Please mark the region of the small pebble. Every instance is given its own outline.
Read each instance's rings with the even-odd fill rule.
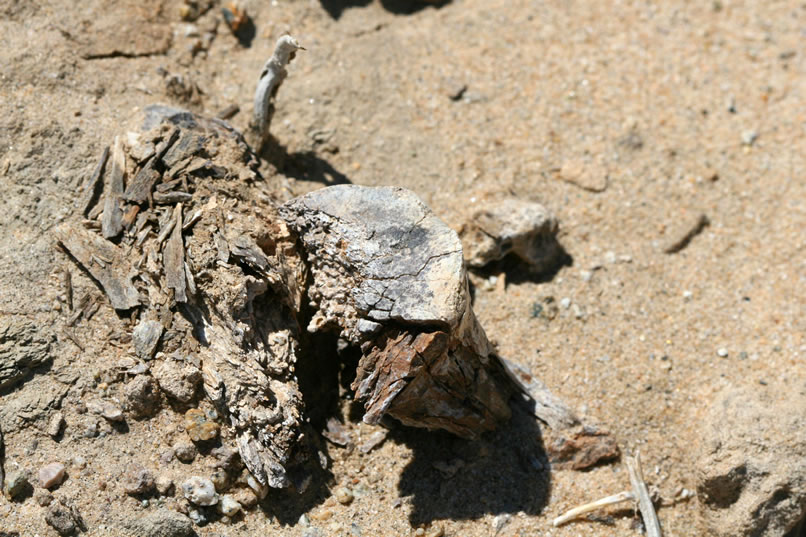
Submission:
[[[235,515],[241,510],[241,506],[239,502],[230,495],[224,495],[220,497],[220,501],[217,508],[219,513],[230,517]]]
[[[581,279],[585,282],[590,282],[593,276],[593,272],[588,270],[582,270],[581,272],[580,270],[580,275]]]
[[[348,505],[353,501],[354,497],[353,493],[348,488],[344,487],[339,487],[335,492],[335,496],[338,502],[344,505]]]
[[[693,292],[687,290],[683,292],[683,300],[687,302],[691,300],[693,296]]]
[[[230,484],[230,479],[227,473],[223,469],[219,469],[215,471],[211,477],[211,480],[217,492],[224,492],[229,488]]]
[[[571,299],[567,297],[564,298],[560,300],[560,307],[563,309],[568,309],[571,305]]]
[[[728,356],[729,353],[727,349],[723,347],[724,348],[719,348],[717,351],[717,355],[720,357],[724,358]]]
[[[250,509],[257,505],[258,499],[255,493],[250,489],[243,489],[238,489],[238,490],[231,494],[231,498],[232,497],[242,505],[244,509]]]
[[[185,414],[185,428],[190,439],[195,442],[213,440],[218,434],[219,424],[212,420],[215,418],[213,413],[205,413],[202,409],[195,408],[188,410]]]
[[[191,503],[202,506],[209,506],[217,504],[219,500],[212,481],[206,478],[194,476],[183,482],[181,486],[183,494]]]
[[[758,138],[759,136],[758,132],[754,130],[746,130],[742,132],[741,137],[742,143],[747,146],[752,146]]]
[[[65,477],[65,465],[55,462],[45,466],[40,469],[38,474],[40,486],[47,489],[57,486],[62,483]]]
[[[25,471],[14,471],[16,472],[9,473],[6,478],[5,488],[6,494],[9,499],[14,500],[24,495],[30,490],[31,486]]]
[[[37,504],[43,507],[47,506],[51,503],[53,499],[53,495],[49,491],[42,489],[38,489],[34,494],[34,499]]]
[[[82,469],[86,467],[87,463],[86,459],[82,456],[78,455],[72,458],[71,461],[72,464],[75,468]]]
[[[148,470],[138,465],[132,465],[126,473],[123,479],[123,486],[126,493],[130,495],[138,495],[147,493],[154,489],[155,483],[153,474]]]
[[[171,495],[174,489],[174,485],[173,481],[170,477],[163,475],[156,477],[155,484],[158,493],[162,496],[167,496]]]
[[[173,452],[177,459],[184,463],[191,463],[195,458],[198,452],[195,446],[191,443],[186,441],[184,442],[179,442],[173,446]]]
[[[65,420],[63,414],[60,412],[56,412],[51,418],[48,424],[47,430],[47,434],[53,438],[57,438],[61,433],[65,425]]]

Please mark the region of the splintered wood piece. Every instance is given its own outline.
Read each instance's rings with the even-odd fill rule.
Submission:
[[[57,240],[65,249],[100,285],[108,297],[113,308],[120,310],[127,310],[140,305],[139,293],[132,283],[130,275],[131,271],[124,254],[118,246],[85,229],[63,224],[57,228],[55,233]]]
[[[365,404],[364,422],[377,423],[386,413],[408,425],[446,430],[463,437],[473,438],[511,417],[508,402],[513,386],[472,311],[461,246],[457,234],[433,214],[412,192],[399,188],[343,185],[322,189],[292,200],[280,209],[280,214],[300,238],[313,277],[307,291],[316,309],[307,330],[335,330],[347,341],[361,347],[363,353],[352,388]]]
[[[163,260],[167,286],[174,290],[174,297],[177,302],[187,302],[185,270],[184,269],[185,258],[182,234],[182,204],[180,203],[174,209],[172,220],[173,220],[173,230],[165,246],[163,253]]]
[[[93,173],[87,182],[80,197],[76,200],[75,205],[82,215],[86,216],[91,208],[93,202],[97,196],[101,181],[109,155],[109,146],[106,146],[96,167]]]
[[[126,190],[122,197],[128,201],[136,203],[143,203],[148,200],[155,185],[161,178],[161,174],[156,168],[157,158],[153,155],[139,171],[128,185]]]
[[[126,157],[124,151],[123,142],[121,136],[116,136],[113,145],[111,156],[111,168],[107,176],[102,221],[102,234],[104,238],[109,239],[118,236],[123,228],[122,219],[123,215],[120,198],[123,193],[126,173]]]
[[[580,420],[565,402],[551,392],[544,383],[529,373],[525,368],[513,361],[501,358],[507,372],[513,380],[521,389],[525,397],[534,404],[531,410],[534,415],[553,429],[562,430],[574,427],[580,424]]]
[[[570,521],[580,517],[586,514],[600,509],[607,506],[628,501],[635,500],[635,495],[629,491],[623,491],[623,492],[600,499],[590,503],[579,506],[568,511],[562,515],[554,519],[552,523],[555,528]]]

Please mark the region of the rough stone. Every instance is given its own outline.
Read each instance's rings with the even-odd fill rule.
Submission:
[[[241,509],[241,505],[236,499],[229,495],[224,495],[220,497],[220,501],[217,508],[219,513],[225,516],[233,516],[238,513]]]
[[[162,508],[131,520],[125,524],[126,528],[134,533],[132,534],[152,537],[189,537],[194,534],[193,525],[191,521],[187,516],[172,510]]]
[[[202,377],[201,370],[192,364],[184,361],[179,361],[169,357],[168,359],[161,361],[152,368],[152,373],[156,379],[162,391],[168,396],[182,403],[189,403],[194,400],[198,388],[202,382]]]
[[[38,473],[39,485],[44,488],[50,489],[61,484],[65,477],[65,466],[58,462],[53,462],[41,468]]]
[[[149,360],[153,358],[156,349],[163,331],[163,325],[157,321],[151,320],[142,320],[135,328],[132,333],[132,340],[136,355],[143,360]]]
[[[146,375],[138,375],[127,384],[124,389],[125,404],[126,410],[132,414],[135,418],[143,418],[151,416],[159,410],[160,404],[160,393],[157,385],[153,378]]]
[[[175,488],[173,480],[170,477],[163,475],[156,477],[155,484],[158,493],[162,496],[168,496],[172,494]]]
[[[86,405],[88,411],[101,416],[110,421],[117,422],[124,420],[123,412],[117,405],[109,401],[95,399],[87,402]]]
[[[187,433],[191,440],[195,442],[212,440],[218,435],[219,425],[214,420],[215,416],[211,414],[212,410],[207,412],[197,408],[188,410],[185,414],[185,428]]]
[[[715,398],[702,431],[701,452],[697,462],[697,486],[713,536],[726,536],[780,537],[793,530],[806,516],[806,412],[806,390],[802,387],[799,392],[791,387],[727,388]]]
[[[177,459],[184,463],[188,463],[192,462],[195,458],[198,452],[196,448],[192,443],[186,442],[179,442],[173,446],[173,450],[175,455]]]
[[[538,272],[549,270],[558,263],[562,251],[557,240],[558,223],[555,217],[544,207],[537,203],[512,199],[485,204],[483,209],[477,210],[463,226],[459,234],[461,238],[467,264],[471,267],[480,268],[490,263],[501,259],[512,252]]]
[[[82,518],[77,508],[70,502],[64,499],[56,499],[50,503],[46,512],[45,517],[46,522],[57,531],[60,536],[68,536],[73,535],[80,530],[85,531],[86,527]]]
[[[250,509],[257,505],[258,500],[257,496],[252,489],[246,488],[242,488],[233,492],[230,496],[236,500],[245,509]]]
[[[55,337],[47,327],[38,325],[26,317],[10,315],[0,318],[0,391],[23,379],[30,370],[51,361],[50,347]]]
[[[57,438],[61,433],[65,425],[65,420],[63,415],[60,411],[53,414],[48,423],[47,434],[53,438]]]
[[[203,506],[208,506],[215,505],[219,500],[218,496],[215,491],[214,485],[210,479],[197,476],[193,476],[181,484],[183,494],[187,500],[196,505]]]
[[[6,476],[5,487],[6,496],[11,500],[16,500],[30,493],[32,487],[29,480],[27,472],[21,470],[17,470],[10,473]]]
[[[132,465],[126,472],[123,479],[123,487],[126,493],[130,495],[139,495],[146,494],[154,490],[155,484],[154,476],[150,471],[138,465]]]

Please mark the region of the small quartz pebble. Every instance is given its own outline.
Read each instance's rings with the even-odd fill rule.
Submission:
[[[727,357],[729,353],[727,349],[725,348],[720,348],[717,350],[717,354],[718,356],[723,358]]]
[[[220,501],[217,508],[219,512],[225,516],[232,516],[238,513],[241,509],[241,505],[236,499],[229,495],[224,495],[220,497]]]
[[[338,502],[344,505],[348,505],[353,501],[354,497],[353,493],[349,489],[345,487],[341,487],[335,490],[335,496]]]
[[[215,417],[212,412],[205,413],[202,409],[195,408],[187,411],[185,415],[185,428],[191,440],[195,442],[212,440],[218,435],[219,425],[214,421]]]
[[[183,482],[181,486],[183,494],[187,500],[196,505],[203,506],[209,506],[217,504],[219,499],[215,491],[214,485],[210,479],[194,476]]]
[[[40,486],[47,489],[52,488],[61,484],[65,477],[65,465],[55,462],[45,466],[40,469],[38,474]]]

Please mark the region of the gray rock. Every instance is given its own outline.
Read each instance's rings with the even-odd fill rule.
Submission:
[[[702,448],[697,464],[697,486],[713,536],[781,537],[795,528],[806,516],[806,411],[806,391],[797,392],[791,388],[754,387],[750,388],[730,388],[723,391],[713,403],[703,431]]]
[[[172,358],[168,358],[156,364],[152,369],[152,373],[156,379],[161,389],[166,395],[183,403],[188,403],[194,400],[198,388],[202,382],[202,375],[200,369],[194,365],[185,361],[180,361]]]
[[[0,390],[12,385],[24,378],[31,369],[51,361],[50,347],[55,337],[48,327],[38,325],[26,317],[18,316],[5,316],[0,319]]]
[[[478,268],[501,259],[512,252],[539,272],[550,269],[557,263],[562,251],[557,241],[558,223],[552,214],[540,204],[512,199],[509,199],[489,204],[474,213],[461,229],[460,234],[468,266]]]
[[[142,320],[134,329],[132,335],[132,340],[136,355],[143,360],[149,360],[153,357],[163,331],[163,325],[157,321],[149,320]]]
[[[135,418],[143,418],[151,416],[156,413],[159,409],[161,401],[159,389],[154,379],[146,375],[138,375],[127,384],[124,389],[125,404],[126,410],[130,412]]]
[[[170,477],[163,475],[156,477],[155,483],[156,487],[158,493],[163,496],[167,496],[172,494],[174,490],[174,482]]]
[[[197,476],[193,476],[181,484],[183,494],[187,500],[196,505],[203,506],[209,506],[217,504],[219,499],[214,486],[211,480]]]
[[[99,415],[110,421],[117,422],[124,420],[123,412],[117,405],[109,401],[95,399],[87,402],[86,406],[89,412]]]
[[[6,476],[5,489],[7,497],[12,500],[17,500],[30,493],[32,489],[27,472],[21,470],[17,470],[10,473]]]
[[[189,537],[194,534],[192,521],[186,516],[175,511],[163,508],[140,517],[131,520],[125,524],[125,527],[136,535],[140,536],[155,537]]]
[[[58,499],[51,502],[46,512],[45,517],[46,522],[52,527],[62,536],[68,536],[76,534],[79,530],[86,531],[86,527],[82,518],[77,508],[70,502],[64,499]]]

